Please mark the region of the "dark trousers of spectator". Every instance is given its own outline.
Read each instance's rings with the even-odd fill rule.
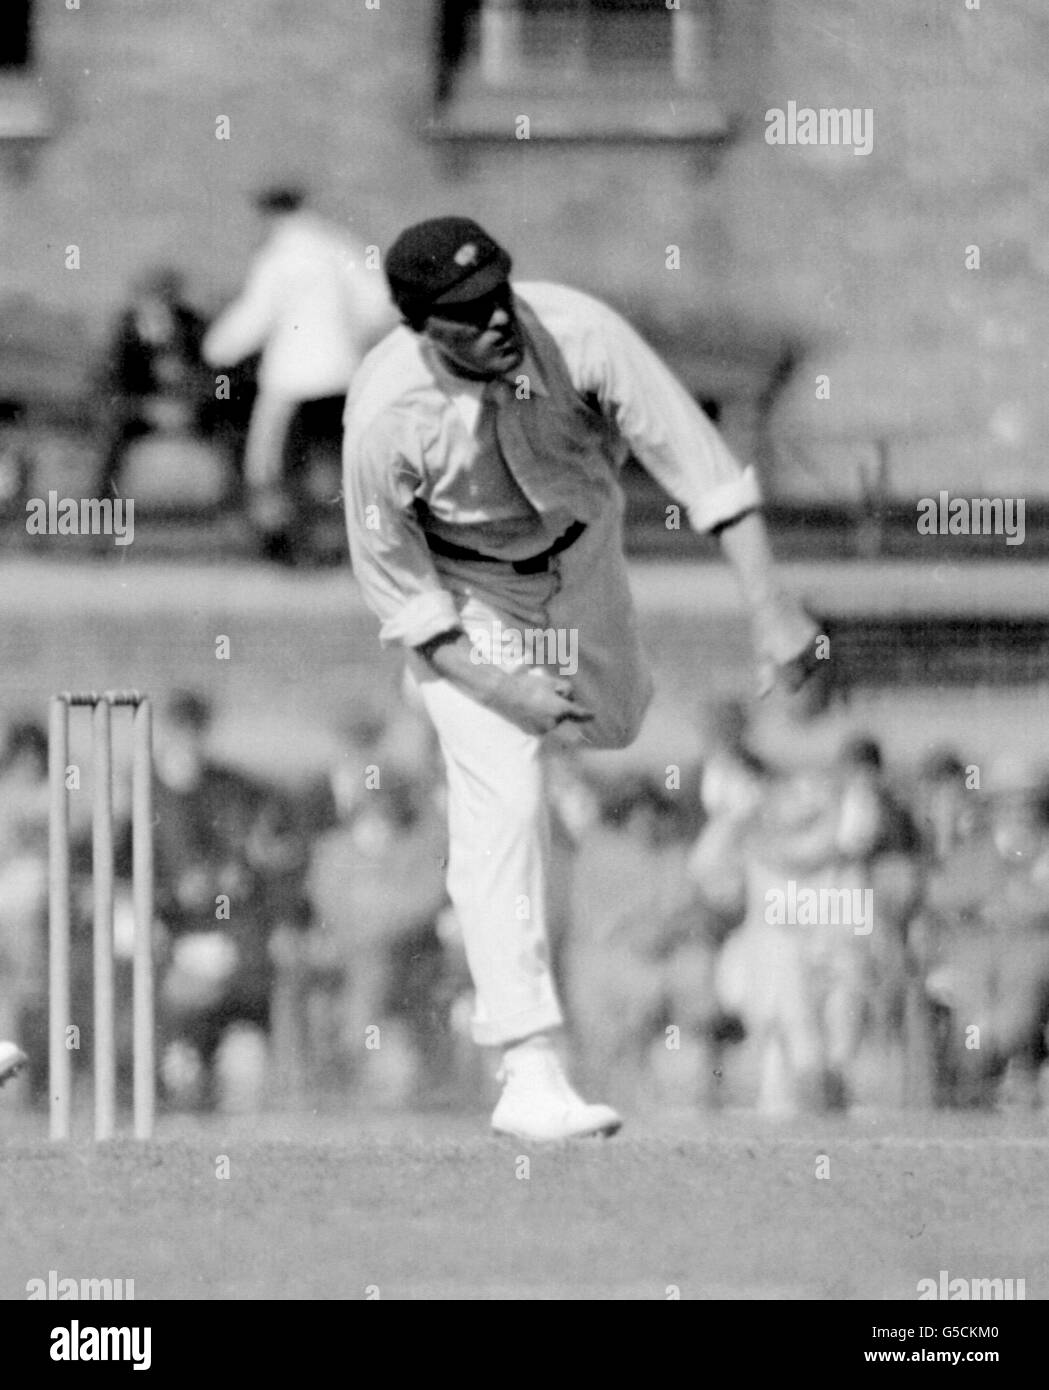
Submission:
[[[162,1017],[159,1031],[161,1057],[166,1048],[176,1042],[186,1042],[197,1050],[202,1066],[201,1087],[196,1107],[205,1112],[215,1109],[218,1099],[216,1069],[216,1057],[223,1038],[230,1027],[236,1024],[249,1024],[259,1027],[268,1037],[270,1025],[270,998],[268,992],[262,994],[252,991],[232,993],[218,1005],[201,1011],[183,1011]]]
[[[132,443],[152,432],[152,426],[143,418],[132,413],[121,412],[103,434],[101,446],[101,456],[95,482],[95,497],[102,498],[117,495],[121,468],[127,450]]]
[[[337,456],[341,443],[342,417],[345,405],[345,395],[300,401],[261,390],[255,400],[245,448],[244,479],[247,491],[248,511],[259,549],[266,558],[292,564],[307,538],[309,498],[308,471],[315,450],[328,449]]]

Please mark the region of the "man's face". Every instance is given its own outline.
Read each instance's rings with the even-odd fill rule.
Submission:
[[[459,375],[475,378],[488,379],[505,375],[522,361],[524,347],[520,325],[515,311],[511,287],[505,282],[486,296],[462,304],[439,306],[426,320],[423,331],[450,368]]]
[[[191,792],[199,786],[205,768],[206,732],[188,724],[158,721],[155,740],[155,766],[159,779],[172,790],[185,793]]]

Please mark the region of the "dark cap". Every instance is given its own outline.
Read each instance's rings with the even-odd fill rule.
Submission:
[[[507,279],[512,264],[510,255],[473,220],[461,217],[443,217],[428,220],[409,227],[399,235],[387,254],[385,269],[394,302],[408,318],[423,316],[427,310],[442,304],[459,304],[484,296]]]

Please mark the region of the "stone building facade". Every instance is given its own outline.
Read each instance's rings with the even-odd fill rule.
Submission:
[[[19,362],[18,324],[39,310],[88,351],[140,267],[162,261],[181,267],[198,302],[211,309],[235,291],[257,234],[248,196],[260,183],[290,178],[308,183],[319,207],[380,248],[410,219],[459,209],[477,215],[514,250],[519,274],[574,282],[625,308],[670,355],[699,397],[716,403],[741,448],[757,450],[773,497],[848,501],[875,485],[903,500],[942,487],[1034,495],[1044,491],[1049,316],[1049,12],[1039,0],[650,0],[560,0],[138,0],[10,0],[17,22],[0,62],[0,302],[6,305],[0,372]],[[830,112],[826,143],[804,144],[805,111]],[[851,144],[829,143],[834,121],[842,138],[845,112],[856,119]],[[858,130],[869,117],[870,150],[859,149]],[[784,143],[770,143],[782,111]]]

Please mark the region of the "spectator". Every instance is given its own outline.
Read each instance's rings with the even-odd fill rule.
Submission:
[[[233,1024],[251,1027],[260,1041],[268,1035],[274,969],[268,944],[279,927],[305,928],[309,915],[303,887],[309,851],[287,798],[239,772],[214,763],[206,747],[212,712],[206,700],[191,692],[178,692],[170,699],[158,724],[156,743],[155,843],[157,911],[169,937],[169,953],[160,988],[162,1033],[166,1043],[161,1075],[172,1097],[189,1096],[206,1109],[218,1099],[221,1043]],[[258,1094],[265,1078],[259,1074],[247,1083]]]
[[[254,202],[266,228],[266,239],[251,267],[242,294],[210,327],[203,340],[204,359],[213,367],[229,367],[261,352],[258,387],[245,448],[244,476],[249,495],[249,511],[263,555],[284,562],[293,561],[303,499],[299,490],[311,436],[329,439],[337,456],[341,439],[342,414],[350,379],[367,348],[396,321],[380,272],[365,268],[363,246],[307,208],[302,190],[280,187],[261,192]]]
[[[204,322],[185,301],[182,277],[176,270],[167,267],[146,271],[134,284],[131,301],[118,318],[102,364],[102,392],[107,404],[99,470],[96,482],[97,496],[106,497],[116,489],[126,450],[133,441],[155,431],[182,430],[206,432],[208,395],[200,352]]]
[[[968,793],[989,801],[990,814],[982,826],[954,850],[930,879],[925,912],[915,934],[915,955],[936,1014],[936,1099],[941,1103],[983,1107],[1002,1097],[1031,1105],[1038,1100],[1039,1072],[1047,1057],[1046,1035],[1049,1014],[1049,776],[1026,759],[1003,759],[989,769],[982,792]]]
[[[571,925],[564,948],[565,987],[571,1025],[583,1054],[583,1069],[592,1085],[613,1085],[626,1094],[651,1088],[650,1061],[657,1041],[666,1057],[667,1027],[677,1028],[673,1055],[683,1061],[674,1089],[694,1101],[709,1100],[706,1083],[712,1073],[709,1052],[716,1038],[719,1019],[713,988],[718,919],[698,902],[685,870],[696,822],[685,791],[670,791],[645,774],[627,774],[610,783],[601,798],[599,816],[582,833],[574,868]]]
[[[870,938],[874,924],[867,863],[878,827],[878,804],[872,796],[857,797],[849,761],[804,759],[758,769],[741,767],[725,810],[719,843],[727,849],[735,842],[726,881],[742,885],[743,926],[727,938],[718,965],[717,988],[724,1009],[739,1014],[757,1052],[760,1075],[757,1108],[767,1115],[789,1115],[801,1110],[843,1109],[850,1099],[853,1068],[867,1018],[867,1002],[876,978]],[[709,893],[719,893],[723,910],[730,907],[714,856],[699,856],[698,847],[691,866]]]
[[[400,1033],[408,1041],[410,1085],[430,1089],[442,1083],[449,1052],[448,1014],[453,996],[449,989],[437,922],[448,901],[443,881],[448,839],[432,786],[391,763],[378,769],[378,781],[363,792],[342,798],[340,824],[320,839],[315,848],[309,882],[310,898],[336,981],[329,1051],[339,1072],[363,1080],[370,1055],[368,1028],[377,1026],[379,1039]]]
[[[930,863],[941,864],[976,827],[976,812],[980,798],[972,793],[977,789],[966,787],[966,769],[952,749],[940,748],[928,756],[919,769],[917,780],[911,796],[916,822],[924,844],[926,857]]]
[[[908,932],[922,900],[924,881],[924,845],[914,817],[889,784],[878,743],[861,736],[848,742],[841,755],[841,820],[838,837],[839,848],[849,857],[856,880],[870,887],[877,921],[869,940],[872,988],[869,1003],[869,1033],[880,1049],[883,1066],[904,1041],[904,1093],[914,1099],[923,1098],[920,1075],[921,1035],[912,1037],[908,995],[916,976],[907,954]]]
[[[706,820],[688,860],[688,873],[706,906],[725,918],[726,930],[739,924],[742,919],[745,890],[744,862],[741,850],[745,828],[757,810],[765,788],[765,768],[747,746],[747,723],[744,708],[736,701],[716,702],[701,713],[700,726],[704,747],[704,760],[699,793]]]

